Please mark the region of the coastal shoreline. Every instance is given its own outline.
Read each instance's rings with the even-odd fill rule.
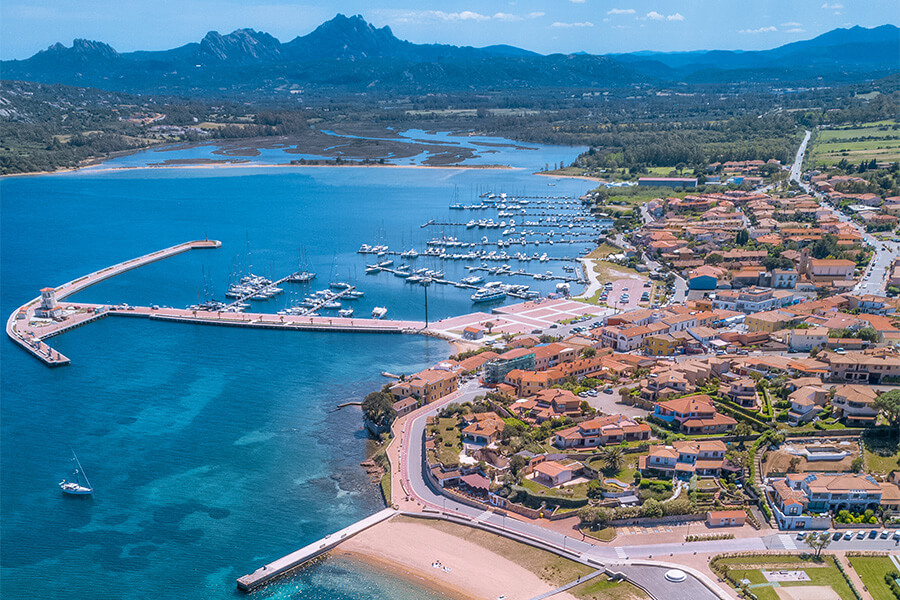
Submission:
[[[483,600],[482,596],[473,595],[417,569],[413,569],[403,563],[391,560],[373,553],[343,549],[339,547],[329,552],[329,557],[346,561],[358,563],[375,570],[389,575],[394,578],[408,582],[431,591],[437,592],[453,600]]]
[[[535,554],[539,556],[538,561],[556,561],[556,557],[492,534],[460,525],[451,526],[443,522],[433,523],[412,517],[400,516],[380,523],[345,540],[329,554],[336,557],[347,556],[374,567],[383,569],[429,589],[447,593],[460,600],[491,599],[504,596],[510,600],[525,600],[558,587],[539,576],[535,570]],[[575,600],[571,594],[563,592],[553,597],[559,600]]]
[[[602,178],[578,175],[570,175],[556,174],[552,172],[534,172],[531,174],[542,176],[554,178],[565,179],[574,179],[583,180],[602,183],[609,183],[608,181]]]
[[[47,175],[81,172],[90,173],[103,173],[152,170],[199,169],[215,170],[213,169],[286,168],[381,168],[445,170],[463,169],[468,170],[521,170],[523,167],[512,167],[508,165],[418,165],[386,164],[306,164],[274,163],[268,164],[236,162],[228,163],[165,164],[150,164],[138,166],[108,167],[101,167],[103,163],[75,168],[65,168],[54,171],[45,171],[29,173],[20,173],[8,174],[0,176],[0,180],[7,178]]]

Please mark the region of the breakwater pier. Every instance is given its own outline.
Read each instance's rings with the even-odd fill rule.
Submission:
[[[55,287],[43,289],[40,296],[17,308],[7,319],[6,332],[10,339],[30,354],[49,367],[70,365],[70,359],[48,345],[45,340],[109,316],[144,318],[163,321],[211,325],[290,330],[389,333],[421,332],[425,327],[425,322],[378,319],[366,319],[301,315],[276,315],[268,313],[245,313],[209,310],[162,308],[151,306],[106,305],[64,302],[64,299],[90,286],[135,268],[191,250],[220,248],[221,243],[214,240],[202,240],[184,243],[116,264]]]
[[[7,320],[6,331],[8,337],[28,352],[49,366],[63,366],[71,363],[68,358],[48,346],[43,340],[101,317],[103,315],[85,311],[81,318],[69,321],[52,316],[38,328],[32,326],[38,317],[35,312],[41,310],[42,297],[37,297],[14,311]],[[54,301],[59,301],[93,285],[130,270],[195,249],[213,249],[221,247],[221,242],[214,240],[197,240],[176,245],[113,265],[63,284],[52,289]]]
[[[364,530],[390,518],[398,512],[392,508],[387,508],[372,515],[285,556],[267,564],[250,573],[237,579],[237,586],[241,591],[250,592],[281,576],[285,575],[313,559],[334,548],[343,541]]]

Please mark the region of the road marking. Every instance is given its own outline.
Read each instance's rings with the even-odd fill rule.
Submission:
[[[791,535],[784,534],[780,534],[779,537],[783,545],[786,550],[796,550],[797,548],[794,540]]]
[[[495,514],[490,510],[486,510],[473,520],[479,522],[483,522],[493,514]]]
[[[896,567],[900,570],[900,562],[897,557],[893,554],[888,554],[889,557]]]
[[[623,547],[615,547],[616,552],[618,556],[618,557],[623,559],[627,558],[627,555]]]

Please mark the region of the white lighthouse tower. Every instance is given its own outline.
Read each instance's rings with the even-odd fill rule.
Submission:
[[[41,294],[41,302],[39,306],[35,311],[35,316],[43,318],[55,318],[61,312],[61,308],[58,306],[55,295],[55,289],[51,287],[46,287],[40,290]]]

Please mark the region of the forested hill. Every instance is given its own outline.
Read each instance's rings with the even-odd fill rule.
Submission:
[[[509,46],[465,47],[437,44],[414,44],[397,38],[388,27],[377,28],[359,16],[338,15],[308,34],[283,43],[267,33],[242,28],[226,35],[211,31],[201,41],[165,51],[120,53],[101,41],[76,40],[70,48],[58,43],[26,60],[1,62],[3,78],[52,84],[58,83],[133,93],[171,94],[197,97],[234,96],[271,98],[334,93],[408,94],[561,88],[612,88],[642,84],[664,84],[677,81],[720,84],[775,83],[780,86],[810,83],[850,83],[883,77],[898,71],[897,58],[900,53],[900,29],[891,25],[872,28],[837,29],[813,39],[762,52],[639,53],[623,55],[555,54],[546,56]]]

